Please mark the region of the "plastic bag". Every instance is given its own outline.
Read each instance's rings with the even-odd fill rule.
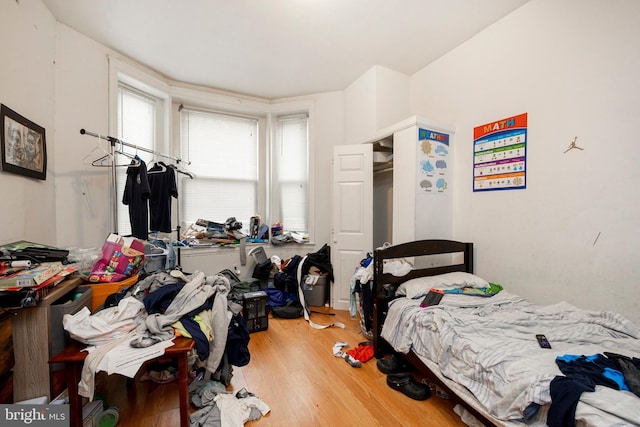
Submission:
[[[144,246],[143,242],[132,237],[123,237],[112,233],[107,238],[101,250],[101,257],[94,262],[88,280],[90,282],[119,282],[138,273],[143,264],[144,258]]]

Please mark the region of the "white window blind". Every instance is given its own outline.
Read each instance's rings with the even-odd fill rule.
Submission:
[[[187,225],[194,223],[198,218],[223,223],[230,217],[234,217],[243,224],[244,233],[248,231],[250,218],[258,212],[257,199],[259,173],[258,168],[259,144],[257,119],[210,112],[199,111],[185,108],[181,112],[181,155],[183,159],[190,161],[189,169],[198,177],[193,180],[182,180],[181,184],[182,222]]]
[[[307,115],[280,116],[277,120],[277,128],[276,137],[272,149],[272,174],[271,178],[272,186],[272,214],[281,221],[285,230],[289,231],[308,232],[308,195],[309,191],[308,184],[308,119]]]
[[[156,143],[156,120],[159,101],[154,97],[124,84],[120,83],[118,89],[117,118],[117,138],[131,144],[153,150]],[[123,194],[126,182],[126,166],[117,167],[116,180],[117,185],[118,221],[116,231],[122,235],[131,235],[131,228],[128,207],[122,203]],[[132,155],[138,155],[147,165],[152,161],[153,155],[143,151],[137,152],[131,148],[124,147],[124,151]],[[128,164],[126,156],[116,156],[117,164],[124,165]],[[120,148],[118,143],[116,149]]]

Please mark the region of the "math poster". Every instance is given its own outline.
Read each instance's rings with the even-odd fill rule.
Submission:
[[[449,135],[431,130],[419,128],[418,139],[418,161],[417,188],[419,193],[444,194],[448,193],[449,181],[449,169],[448,165],[450,148],[449,145]]]
[[[521,189],[526,189],[526,156],[527,134],[527,112],[519,115],[485,124],[474,128],[473,191],[487,191]]]

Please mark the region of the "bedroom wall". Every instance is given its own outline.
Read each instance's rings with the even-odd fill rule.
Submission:
[[[0,198],[2,205],[0,228],[0,244],[22,240],[26,240],[49,244],[56,244],[56,236],[54,200],[55,180],[57,166],[54,154],[54,86],[55,32],[56,22],[41,2],[26,2],[4,1],[0,4],[0,57],[2,61],[0,76],[0,102],[45,129],[48,156],[46,181],[0,171]]]
[[[640,3],[635,0],[604,2],[597,0],[533,0],[410,78],[411,113],[456,125],[454,187],[454,239],[474,242],[476,251],[476,272],[490,281],[497,282],[535,302],[550,303],[565,300],[584,308],[618,311],[640,320],[640,300],[637,281],[640,226],[639,216],[640,194],[638,190],[640,146],[637,142],[637,124],[640,113],[640,51],[637,44],[640,39]],[[527,189],[472,193],[473,128],[482,124],[528,112]],[[582,150],[564,152],[575,137]]]
[[[381,66],[374,66],[353,82],[344,90],[345,108],[344,118],[345,128],[345,135],[344,144],[359,144],[372,138],[382,129],[395,124],[409,117],[409,76]]]
[[[90,162],[100,157],[109,146],[107,141],[101,140],[99,149],[97,138],[79,134],[81,129],[109,136],[109,91],[108,87],[109,67],[107,56],[110,50],[64,25],[57,24],[56,87],[56,153],[60,170],[57,177],[56,198],[58,241],[60,247],[100,248],[106,237],[114,228],[111,222],[111,168],[93,167]]]

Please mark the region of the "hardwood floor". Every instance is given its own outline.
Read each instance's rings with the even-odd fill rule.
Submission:
[[[304,319],[269,319],[269,330],[251,334],[250,344],[251,362],[245,367],[234,367],[232,381],[229,390],[237,391],[244,387],[270,406],[271,412],[266,416],[245,425],[250,427],[289,426],[353,426],[357,425],[380,426],[465,426],[453,411],[453,402],[438,397],[435,393],[427,401],[416,401],[386,386],[386,375],[378,371],[375,357],[359,368],[353,368],[344,360],[333,355],[332,348],[336,341],[346,342],[353,348],[366,339],[360,334],[359,321],[351,319],[347,311],[336,311],[334,316],[312,313],[312,320],[320,325],[339,321],[346,325],[345,329],[335,327],[321,330],[312,329]],[[179,425],[177,388],[171,383],[163,385],[137,379],[134,386],[128,387],[124,377],[98,374],[97,397],[102,397],[108,406],[119,406],[120,416],[118,427],[173,427]]]

